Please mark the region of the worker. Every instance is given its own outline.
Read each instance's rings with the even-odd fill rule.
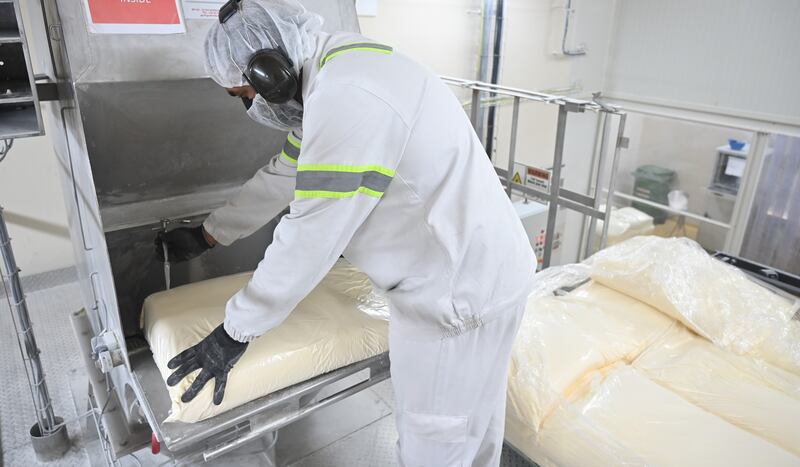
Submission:
[[[405,466],[498,466],[503,439],[508,360],[537,264],[521,223],[458,99],[434,73],[389,46],[350,32],[322,33],[323,19],[292,0],[232,0],[221,8],[219,21],[211,27],[204,46],[209,75],[232,96],[243,99],[248,116],[265,126],[289,132],[284,150],[255,175],[227,205],[212,213],[200,227],[174,230],[164,236],[172,260],[190,259],[216,244],[227,245],[256,231],[288,206],[261,261],[248,284],[227,302],[224,323],[200,342],[169,361],[171,386],[196,370],[201,370],[181,399],[186,403],[214,378],[213,403],[221,404],[228,373],[252,341],[280,324],[328,272],[341,255],[365,273],[379,289],[384,290],[390,302],[389,347],[397,417],[399,462]]]

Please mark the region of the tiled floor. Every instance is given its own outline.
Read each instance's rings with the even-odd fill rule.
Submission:
[[[68,420],[68,429],[74,445],[61,461],[42,465],[65,466],[103,465],[103,461],[93,449],[86,450],[70,388],[70,381],[83,374],[68,315],[82,307],[80,293],[72,269],[25,280],[28,304],[56,414]],[[33,423],[32,405],[13,325],[5,299],[0,295],[0,390],[3,397],[0,406],[0,441],[2,448],[1,466],[38,466],[30,445],[28,430]],[[372,387],[370,397],[382,399],[386,408],[368,425],[356,430],[342,431],[342,438],[331,442],[319,439],[304,444],[316,450],[289,465],[293,467],[328,467],[395,466],[394,448],[397,435],[390,410],[394,406],[390,380]],[[153,457],[147,450],[119,461],[122,466],[154,466],[164,463],[164,456]],[[530,467],[528,463],[509,449],[504,449],[502,467]],[[322,412],[306,423],[326,426],[342,413],[331,406],[329,413]],[[293,443],[297,443],[297,433],[314,433],[313,428],[293,431]],[[218,465],[242,465],[239,458],[225,460]],[[288,440],[279,438],[278,451],[287,449]],[[248,465],[259,465],[249,460]],[[357,403],[357,398],[349,403]]]

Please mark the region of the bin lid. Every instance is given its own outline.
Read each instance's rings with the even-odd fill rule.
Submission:
[[[675,171],[670,169],[654,165],[644,165],[637,168],[633,174],[636,178],[645,178],[666,183],[670,182],[675,176]]]

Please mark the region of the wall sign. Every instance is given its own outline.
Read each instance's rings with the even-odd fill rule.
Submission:
[[[85,9],[90,33],[107,34],[168,34],[185,33],[185,28],[177,0],[84,0]]]
[[[218,13],[221,6],[225,4],[227,0],[183,0],[183,12],[186,19],[214,20],[218,20]]]

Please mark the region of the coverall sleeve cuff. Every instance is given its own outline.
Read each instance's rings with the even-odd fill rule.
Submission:
[[[223,324],[224,329],[229,336],[238,342],[247,343],[251,342],[259,336],[249,334],[233,326],[227,318],[226,318]]]
[[[225,233],[224,229],[218,227],[214,221],[214,217],[213,213],[204,221],[203,226],[206,232],[212,236],[216,242],[224,246],[230,246],[235,240],[235,238],[231,238]]]

